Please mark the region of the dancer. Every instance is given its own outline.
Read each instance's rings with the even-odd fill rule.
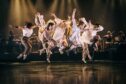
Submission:
[[[30,52],[32,48],[31,41],[30,43],[30,38],[33,33],[33,29],[36,28],[37,28],[37,26],[33,26],[33,24],[29,22],[28,21],[24,27],[17,27],[15,28],[21,29],[23,33],[23,37],[22,37],[21,41],[25,49],[24,50],[17,58],[18,59],[20,59],[22,56],[24,61],[25,60]]]
[[[62,51],[67,45],[68,47],[68,43],[67,42],[65,33],[66,29],[66,21],[62,20],[58,18],[57,17],[55,14],[53,14],[55,22],[56,22],[56,24],[53,36],[53,40],[55,40],[57,44],[57,47],[59,47],[59,50],[60,54],[63,54],[63,51]]]
[[[47,57],[46,59],[48,63],[50,63],[50,59],[52,52],[51,53],[52,48],[56,47],[56,45],[59,49],[59,51],[62,55],[63,54],[63,50],[67,47],[70,46],[69,50],[67,51],[69,54],[69,51],[74,50],[75,50],[75,54],[77,53],[76,49],[78,48],[76,47],[82,47],[82,60],[85,64],[87,56],[90,61],[92,58],[89,51],[88,46],[88,45],[92,44],[91,40],[97,33],[98,32],[103,30],[103,28],[102,26],[98,24],[94,25],[90,22],[92,21],[87,22],[85,18],[83,17],[78,20],[78,22],[75,21],[77,21],[75,17],[76,13],[76,9],[74,9],[72,14],[72,18],[68,17],[68,20],[63,20],[59,18],[54,14],[52,14],[52,15],[54,19],[52,20],[50,20],[46,23],[45,24],[44,15],[40,14],[39,12],[35,14],[35,22],[36,26],[34,26],[30,23],[27,23],[26,26],[17,28],[22,29],[23,33],[22,45],[23,44],[25,48],[25,50],[16,58],[21,58],[22,56],[24,61],[32,48],[31,44],[29,40],[33,32],[33,28],[37,27],[39,28],[38,33],[39,40],[41,41],[43,47],[40,51],[40,56],[44,50],[45,52],[46,50]]]
[[[43,38],[42,37],[46,24],[45,23],[44,16],[38,12],[38,13],[35,14],[35,24],[38,25],[39,28],[38,33],[38,37],[41,42],[43,48],[39,50],[41,52],[39,53],[41,56],[42,53],[46,48],[44,44]]]
[[[85,25],[85,22],[81,20],[79,20],[79,24],[77,25],[75,17],[76,9],[74,9],[72,15],[72,34],[69,39],[70,40],[70,44],[71,42],[72,44],[70,48],[67,52],[67,55],[69,55],[69,51],[73,50],[74,48],[75,52],[74,50],[75,54],[77,53],[76,50],[77,47],[81,46],[81,41],[80,37],[81,33],[82,32]]]
[[[86,57],[87,57],[91,60],[92,60],[89,50],[88,45],[91,44],[91,38],[92,40],[95,35],[96,37],[97,32],[99,32],[103,30],[103,27],[100,25],[93,25],[91,22],[90,20],[87,27],[86,27],[84,32],[83,32],[81,37],[79,37],[83,40],[81,40],[83,52],[82,50],[82,60],[84,63],[88,63],[86,61]]]
[[[71,23],[72,23],[70,16],[68,16],[68,18],[65,23],[66,23],[66,29],[65,34],[68,41],[69,38],[72,34],[72,27]]]
[[[54,27],[54,23],[50,22],[51,23],[48,23],[45,29],[42,34],[42,38],[41,36],[42,40],[42,41],[45,51],[46,49],[47,58],[48,59],[46,59],[49,64],[50,62],[50,57],[52,53],[51,50],[53,46],[54,48],[54,40],[52,38],[52,31]]]

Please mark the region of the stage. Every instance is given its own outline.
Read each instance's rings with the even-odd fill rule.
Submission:
[[[126,84],[126,0],[0,0],[0,84]],[[42,53],[40,51],[44,49]]]
[[[0,76],[1,74],[0,80],[1,84],[125,84],[126,82],[126,75],[125,70],[126,72],[125,65],[126,67],[126,62],[122,62],[104,61],[96,61],[93,63],[84,64],[80,62],[61,62],[63,61],[57,62],[53,62],[50,64],[45,63],[47,62],[37,61],[32,61],[30,62],[21,63],[17,62],[5,63],[0,63]]]

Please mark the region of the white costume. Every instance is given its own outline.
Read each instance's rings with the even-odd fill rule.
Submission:
[[[54,31],[53,38],[57,43],[57,46],[60,47],[61,45],[61,43],[60,43],[64,36],[66,28],[64,26],[62,29],[61,24],[66,24],[62,22],[64,21],[58,18],[55,18],[54,20],[56,23],[56,27]]]
[[[40,41],[44,40],[42,38],[42,34],[45,28],[45,21],[43,17],[45,16],[42,15],[38,15],[35,19],[35,24],[39,26],[38,35]]]
[[[63,37],[65,32],[65,28],[57,27],[55,30],[53,37],[54,40],[56,41],[60,41]]]
[[[100,25],[99,26],[99,27],[94,29],[94,28],[89,29],[91,28],[88,29],[90,30],[85,30],[80,38],[82,45],[84,43],[91,44],[91,38],[92,40],[95,35],[96,37],[97,32],[103,31],[104,28]]]
[[[74,18],[72,21],[73,22],[72,29],[72,36],[68,39],[70,39],[70,41],[74,42],[74,41],[78,43],[76,44],[80,44],[80,28],[78,28],[76,22]]]
[[[33,31],[33,29],[26,28],[26,25],[23,29],[23,37],[30,37],[32,35]]]
[[[29,40],[29,39],[33,33],[33,29],[27,28],[25,25],[22,29],[23,37],[21,40],[22,43],[25,49],[24,50],[17,58],[18,59],[20,59],[22,56],[24,61],[27,57],[27,56],[30,52],[32,48],[31,44]]]

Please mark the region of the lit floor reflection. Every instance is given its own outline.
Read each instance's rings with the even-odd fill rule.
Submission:
[[[34,63],[30,62],[32,63],[26,63],[8,64],[0,64],[0,84],[126,84],[126,73],[125,64],[111,64],[101,63],[103,64],[98,63],[90,64],[72,63],[62,63],[62,62],[50,64],[42,63]]]

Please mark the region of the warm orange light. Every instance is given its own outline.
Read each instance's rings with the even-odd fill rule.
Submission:
[[[30,0],[25,1],[27,0],[11,0],[10,9],[8,17],[8,24],[17,25],[22,25],[26,22],[24,21],[32,21],[30,22],[34,21],[32,20],[36,11],[35,8],[30,1]]]

